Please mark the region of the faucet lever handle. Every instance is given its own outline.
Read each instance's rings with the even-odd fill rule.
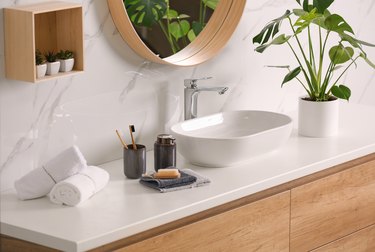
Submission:
[[[213,78],[211,77],[203,77],[203,78],[187,79],[184,80],[184,86],[188,88],[193,88],[197,87],[197,82],[200,80],[207,80]]]

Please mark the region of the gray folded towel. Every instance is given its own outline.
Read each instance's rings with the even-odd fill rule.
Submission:
[[[151,176],[144,176],[140,179],[140,183],[155,189],[159,190],[171,188],[181,186],[188,185],[195,182],[196,181],[196,177],[192,176],[181,171],[180,172],[181,176],[179,178],[171,179],[158,179],[154,178]]]
[[[192,187],[197,187],[209,184],[211,182],[208,178],[201,175],[197,173],[190,169],[184,169],[180,171],[182,177],[175,179],[155,179],[151,177],[143,177],[140,179],[140,183],[147,186],[157,190],[162,193],[180,190],[194,188]]]

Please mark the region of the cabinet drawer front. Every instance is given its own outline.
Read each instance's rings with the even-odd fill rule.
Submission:
[[[304,185],[291,190],[291,251],[305,251],[313,249],[354,232],[365,227],[375,223],[375,160],[370,162],[356,166],[350,169]]]
[[[288,191],[244,206],[188,225],[152,238],[139,242],[118,250],[119,251],[220,251],[289,251],[289,238],[290,192]]]
[[[350,251],[361,252],[368,252],[375,251],[375,224],[369,227],[354,233],[350,235],[338,240],[312,251],[315,252],[346,252]]]

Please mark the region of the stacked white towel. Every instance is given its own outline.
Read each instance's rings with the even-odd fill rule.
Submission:
[[[98,167],[92,166],[88,166],[87,168],[76,174],[56,184],[52,189],[49,195],[50,199],[53,203],[60,204],[64,204],[70,206],[75,206],[83,202],[105,187],[109,180],[109,176],[108,172]]]
[[[15,188],[17,192],[19,199],[24,200],[36,198],[41,197],[47,195],[55,184],[79,172],[88,166],[84,157],[80,151],[77,146],[72,146],[59,154],[54,158],[47,162],[45,165],[30,172],[15,182]]]

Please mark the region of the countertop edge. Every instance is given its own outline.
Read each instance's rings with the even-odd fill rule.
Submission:
[[[68,240],[37,232],[18,227],[1,221],[1,233],[16,238],[56,249],[67,251],[84,251],[96,248],[100,246],[114,242],[148,230],[180,219],[209,209],[268,189],[303,177],[332,167],[337,165],[375,153],[375,143],[355,150],[344,153],[331,158],[326,159],[302,167],[280,175],[268,178],[257,183],[242,187],[236,189],[186,206],[158,215],[152,217],[122,228],[111,231],[102,235],[85,240],[75,242]]]
[[[362,148],[327,159],[305,166],[293,171],[261,181],[259,183],[243,187],[193,204],[159,215],[153,217],[115,231],[104,234],[100,237],[85,241],[81,241],[77,243],[78,251],[84,251],[89,249],[93,249],[106,244],[135,235],[148,230],[189,216],[232,201],[261,192],[270,188],[275,187],[306,176],[325,170],[334,166],[342,164],[375,153],[375,143]],[[131,232],[128,228],[132,228]]]
[[[61,250],[69,252],[78,251],[78,244],[74,242],[55,237],[47,234],[41,233],[34,231],[32,231],[22,228],[16,226],[1,222],[1,234],[9,236],[26,241],[55,249]]]

